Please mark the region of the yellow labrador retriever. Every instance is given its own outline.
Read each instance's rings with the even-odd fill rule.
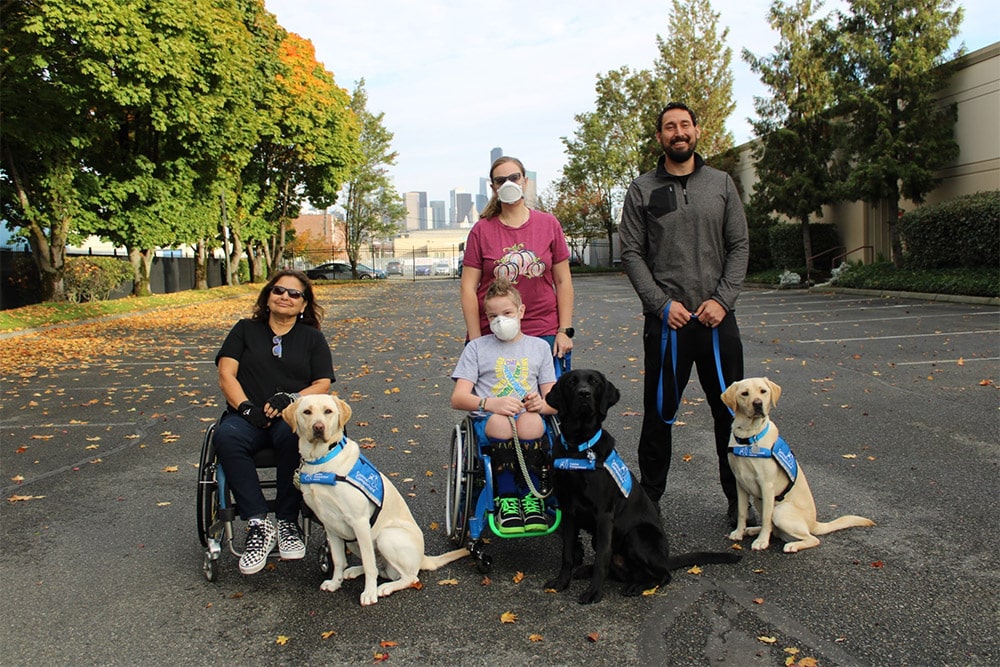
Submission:
[[[722,400],[734,413],[728,460],[737,481],[739,510],[736,528],[728,537],[739,542],[746,535],[757,536],[752,545],[752,550],[765,550],[769,547],[772,530],[785,542],[784,553],[792,553],[816,546],[821,542],[816,536],[851,527],[867,527],[875,525],[873,521],[856,515],[846,515],[829,522],[817,522],[815,503],[804,473],[769,417],[770,410],[777,402],[781,392],[780,386],[766,378],[748,378],[731,384],[722,395]],[[748,501],[752,498],[761,515],[761,527],[747,527]]]
[[[419,570],[435,570],[470,553],[467,549],[459,549],[434,557],[424,555],[424,537],[403,498],[387,477],[378,472],[361,453],[358,444],[344,435],[344,427],[352,415],[350,406],[338,397],[324,394],[304,396],[286,408],[282,416],[298,436],[302,463],[298,474],[304,500],[325,527],[334,566],[331,578],[321,583],[321,591],[337,591],[345,580],[365,575],[365,585],[359,601],[364,605],[373,605],[381,598],[417,583]],[[363,565],[347,567],[346,547],[349,542],[355,544]],[[378,586],[378,575],[390,580]]]

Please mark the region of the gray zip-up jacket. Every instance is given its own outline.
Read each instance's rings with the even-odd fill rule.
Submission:
[[[749,237],[744,209],[733,180],[727,173],[707,166],[700,155],[695,154],[695,170],[688,176],[686,187],[665,171],[665,157],[661,156],[657,168],[633,180],[626,194],[619,231],[623,266],[642,303],[644,313],[662,316],[663,309],[669,300],[676,300],[693,312],[708,298],[716,300],[729,311],[733,310],[746,275],[749,255]]]

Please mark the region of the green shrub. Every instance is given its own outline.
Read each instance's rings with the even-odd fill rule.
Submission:
[[[796,223],[774,225],[769,230],[769,245],[774,267],[780,268],[803,267],[807,265],[803,242],[801,225]],[[814,268],[827,271],[832,268],[832,260],[836,252],[828,252],[841,246],[838,233],[833,224],[809,224],[813,256],[821,255],[814,260]]]
[[[988,267],[996,270],[1000,262],[1000,190],[958,197],[936,205],[923,206],[902,216],[900,231],[905,248],[904,257],[905,265],[910,268],[933,268]]]
[[[64,281],[66,295],[68,300],[78,303],[108,299],[111,292],[133,277],[133,269],[129,263],[113,257],[100,257],[86,256],[68,258],[65,265]]]
[[[1000,271],[996,268],[989,270],[980,268],[922,269],[895,269],[891,263],[884,262],[867,265],[851,264],[836,277],[836,286],[865,289],[991,297],[1000,297]]]

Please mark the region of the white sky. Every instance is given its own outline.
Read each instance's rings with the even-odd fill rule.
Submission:
[[[656,36],[668,34],[668,1],[626,0],[615,3],[591,0],[545,0],[536,3],[463,0],[373,0],[334,2],[327,0],[266,0],[266,5],[283,27],[313,42],[318,58],[348,92],[362,76],[366,81],[370,112],[385,112],[384,124],[394,135],[393,147],[400,155],[392,172],[398,192],[426,191],[430,200],[447,200],[452,189],[478,193],[479,179],[488,175],[490,150],[495,146],[522,160],[528,170],[537,172],[539,192],[557,178],[566,158],[561,137],[571,137],[577,128],[573,115],[593,110],[596,76],[626,65],[633,69],[652,69],[657,54]],[[753,97],[766,91],[741,58],[743,47],[760,56],[769,54],[778,40],[766,22],[769,0],[712,0],[713,11],[720,13],[719,30],[729,27],[728,43],[732,50],[736,110],[727,123],[738,144],[753,137],[747,118],[753,116]],[[970,52],[1000,40],[994,0],[964,0],[965,15],[959,40]]]

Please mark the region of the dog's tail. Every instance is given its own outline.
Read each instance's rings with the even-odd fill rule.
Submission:
[[[739,562],[742,557],[740,554],[728,552],[693,552],[689,553],[672,556],[667,560],[667,569],[672,570],[696,565],[715,564],[733,564]]]
[[[470,555],[471,553],[467,548],[458,549],[436,556],[430,556],[424,555],[420,565],[420,570],[436,570],[445,565]]]
[[[840,530],[853,527],[871,527],[875,525],[873,521],[867,518],[855,515],[845,515],[828,522],[816,522],[811,529],[812,534],[817,535],[823,535]]]

